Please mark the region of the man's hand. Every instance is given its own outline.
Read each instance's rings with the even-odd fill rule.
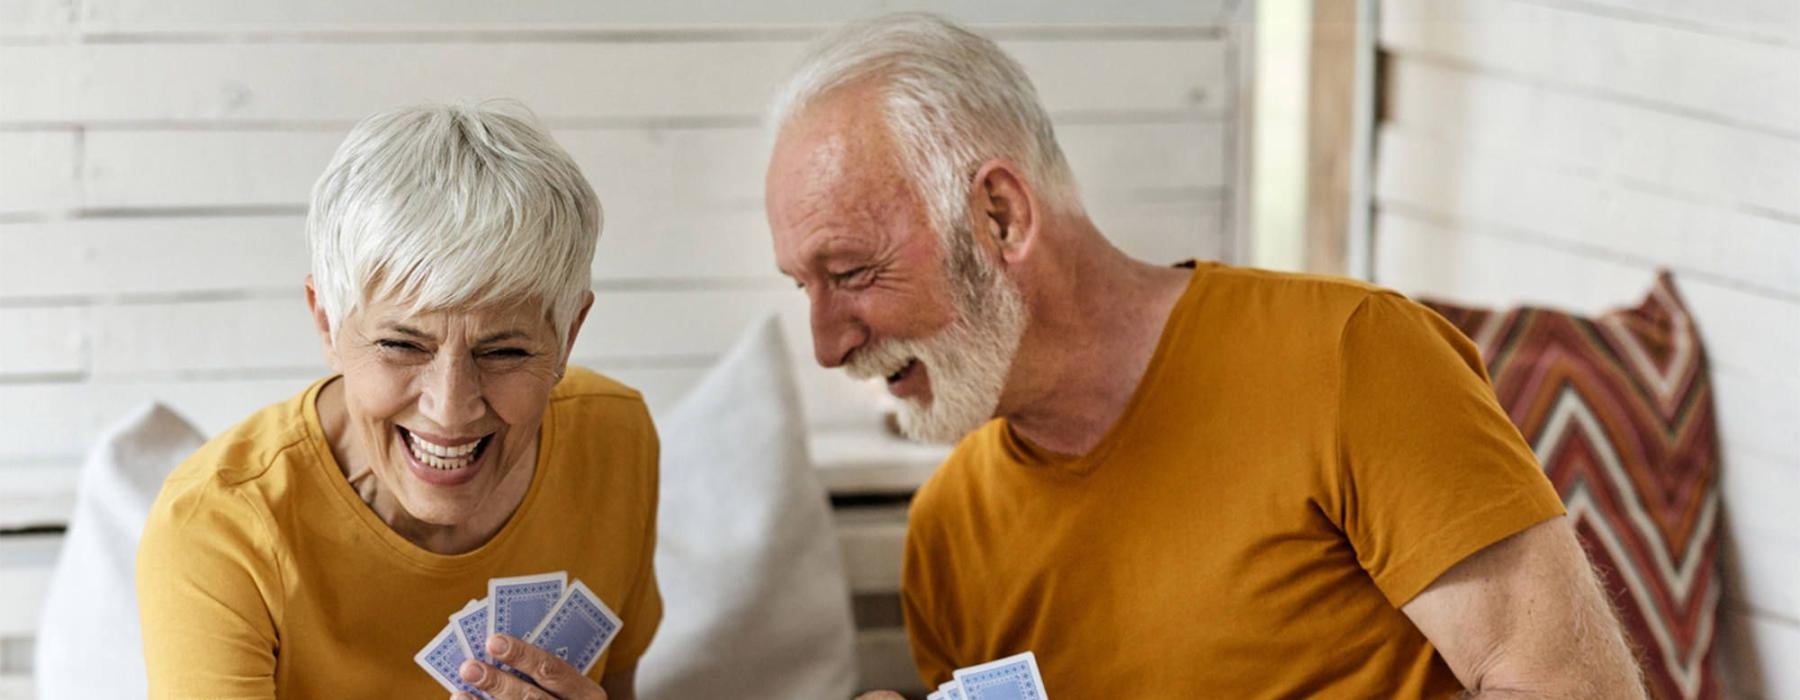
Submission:
[[[512,667],[537,682],[536,686],[499,669],[472,659],[465,662],[459,671],[462,679],[498,700],[606,700],[607,694],[601,687],[559,658],[540,648],[529,645],[512,636],[497,634],[487,638],[487,651],[491,657]],[[460,693],[452,696],[455,700],[475,700],[466,694]]]
[[[873,691],[857,697],[856,700],[905,700],[903,696],[893,691]]]

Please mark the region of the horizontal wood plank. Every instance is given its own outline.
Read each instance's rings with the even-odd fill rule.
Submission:
[[[1730,598],[1747,606],[1792,620],[1800,620],[1800,588],[1791,584],[1800,580],[1800,525],[1787,515],[1792,511],[1793,484],[1800,479],[1800,461],[1785,464],[1747,450],[1727,450],[1720,474],[1720,491],[1726,507],[1722,510],[1724,543],[1722,565]]]
[[[174,5],[146,0],[84,0],[81,28],[87,31],[124,32],[181,32],[262,29],[436,29],[475,26],[486,28],[558,26],[769,25],[816,25],[847,21],[892,10],[893,4],[879,0],[786,0],[763,3],[719,3],[702,0],[684,0],[647,3],[588,3],[559,0],[521,0],[501,4],[472,0],[402,0],[372,5],[351,0],[318,0],[292,4],[278,0],[192,0]],[[978,2],[963,0],[927,0],[908,4],[906,8],[946,14],[965,22],[1020,24],[1123,24],[1190,25],[1215,23],[1227,19],[1236,0],[1157,0],[1128,3],[1096,3],[1079,0],[1006,0]],[[51,0],[31,0],[24,5],[49,5]]]
[[[89,363],[88,345],[83,327],[88,324],[89,309],[77,307],[58,308],[0,308],[0,330],[6,340],[0,342],[0,379],[38,376],[77,375],[85,371]]]
[[[0,46],[0,73],[10,76],[0,87],[0,124],[39,124],[309,122],[349,123],[379,109],[422,101],[457,102],[498,98],[517,98],[548,120],[660,120],[679,118],[759,120],[776,86],[805,47],[802,41],[739,41],[479,42],[236,44],[56,44]],[[1225,115],[1234,96],[1227,87],[1228,44],[1218,38],[1121,40],[1002,40],[1002,45],[1025,66],[1051,112],[1161,112]]]
[[[1377,202],[1432,211],[1460,221],[1521,229],[1542,237],[1627,260],[1660,265],[1713,280],[1748,284],[1774,295],[1800,300],[1800,222],[1751,213],[1736,207],[1693,202],[1523,157],[1514,151],[1476,146],[1419,134],[1391,124],[1379,132],[1376,183]]]
[[[1800,5],[1786,0],[1586,0],[1580,3],[1564,3],[1564,7],[1573,11],[1593,14],[1628,22],[1655,24],[1672,28],[1707,32],[1746,40],[1780,44],[1800,45]]]
[[[1565,86],[1652,104],[1666,110],[1699,113],[1715,119],[1791,134],[1800,133],[1800,101],[1783,97],[1800,93],[1800,71],[1791,70],[1800,60],[1800,47],[1747,41],[1658,24],[1626,22],[1553,5],[1505,0],[1386,0],[1382,6],[1379,33],[1380,47],[1395,54],[1429,56],[1522,76],[1547,85]]]
[[[1405,132],[1436,137],[1457,146],[1443,155],[1459,154],[1461,148],[1512,154],[1550,167],[1620,185],[1653,191],[1721,208],[1777,212],[1789,221],[1800,220],[1800,204],[1793,195],[1800,187],[1800,137],[1770,134],[1691,114],[1666,112],[1626,101],[1560,90],[1534,83],[1403,57],[1390,61],[1386,84],[1386,119]],[[1769,96],[1769,102],[1799,101]]]
[[[35,637],[43,601],[48,589],[49,578],[62,539],[60,535],[0,536],[0,591],[6,591],[5,601],[0,602],[0,638]]]
[[[80,202],[79,165],[79,133],[71,128],[33,131],[0,131],[0,162],[6,165],[0,168],[0,213],[68,209]],[[11,255],[15,251],[0,247],[0,253]]]

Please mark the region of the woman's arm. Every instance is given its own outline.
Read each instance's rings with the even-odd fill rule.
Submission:
[[[278,590],[266,522],[239,495],[196,484],[187,489],[178,484],[166,488],[150,515],[138,553],[136,579],[150,697],[274,698],[277,643],[277,614],[266,601]]]

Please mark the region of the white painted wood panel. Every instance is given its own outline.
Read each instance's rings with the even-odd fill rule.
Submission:
[[[87,325],[89,309],[78,307],[50,307],[46,308],[0,308],[0,372],[0,380],[57,375],[75,375],[85,371],[89,363],[89,354],[83,326]]]
[[[79,461],[28,466],[0,464],[0,478],[8,487],[0,492],[0,530],[67,525],[73,511],[75,494],[80,474]]]
[[[212,380],[132,380],[68,383],[0,384],[0,465],[76,465],[105,426],[126,414],[130,409],[148,400],[159,400],[172,407],[209,435],[239,422],[259,408],[297,394],[321,373],[298,372],[280,377],[236,377]]]
[[[1792,620],[1800,620],[1800,578],[1800,532],[1786,515],[1792,511],[1793,484],[1800,481],[1800,467],[1760,456],[1743,449],[1725,454],[1725,468],[1721,470],[1720,490],[1727,507],[1723,509],[1725,539],[1723,568],[1726,573],[1727,591],[1734,600],[1759,610]]]
[[[39,40],[71,33],[75,26],[75,8],[73,3],[56,0],[11,0],[0,3],[0,42]]]
[[[1575,173],[1647,189],[1700,204],[1779,212],[1791,220],[1800,219],[1800,167],[1800,138],[1748,130],[1718,119],[1567,91],[1535,83],[1403,56],[1390,59],[1386,88],[1387,120],[1409,132],[1438,137],[1464,147],[1511,153]]]
[[[304,209],[312,186],[344,136],[341,131],[193,130],[99,130],[87,133],[82,170],[87,190],[84,205],[92,209],[284,206]],[[667,215],[670,206],[761,209],[762,179],[769,145],[767,134],[756,126],[718,129],[556,129],[555,136],[576,161],[601,198],[611,221],[642,222]],[[1226,144],[1225,128],[1217,122],[1058,124],[1059,136],[1084,189],[1094,200],[1146,192],[1190,195],[1225,186],[1229,182],[1223,154]]]
[[[804,41],[739,41],[485,42],[213,44],[59,44],[0,46],[0,73],[10,76],[0,87],[0,124],[223,122],[350,122],[380,108],[420,101],[462,101],[504,97],[520,99],[547,120],[646,120],[702,117],[759,120],[776,85],[804,48]],[[1046,107],[1053,112],[1152,111],[1225,115],[1233,99],[1226,76],[1228,45],[1223,39],[1034,39],[1001,41],[1033,78]]]
[[[1670,197],[1663,193],[1602,180],[1510,151],[1420,135],[1394,123],[1382,129],[1378,140],[1376,196],[1381,206],[1401,206],[1427,210],[1473,224],[1522,229],[1551,240],[1625,260],[1660,265],[1715,281],[1746,284],[1778,297],[1800,300],[1800,222]],[[1454,148],[1455,158],[1443,157]]]
[[[0,299],[37,299],[71,297],[105,298],[119,296],[297,288],[308,269],[303,217],[296,216],[198,217],[77,219],[0,225]]]
[[[1478,65],[1490,70],[1526,76],[1545,84],[1575,87],[1624,100],[1641,101],[1777,132],[1796,133],[1800,118],[1800,60],[1800,47],[1747,41],[1657,24],[1626,22],[1551,5],[1504,0],[1387,0],[1382,6],[1379,34],[1383,49],[1403,55],[1423,54]]]
[[[1587,0],[1582,3],[1563,3],[1571,10],[1641,22],[1705,31],[1781,44],[1800,44],[1800,4],[1787,0]]]
[[[0,131],[0,215],[10,212],[65,209],[74,205],[80,198],[77,171],[79,134],[70,129],[31,131]],[[7,75],[7,83],[12,75],[0,69],[0,75]],[[14,251],[0,248],[9,255]]]
[[[592,26],[685,25],[700,19],[718,25],[822,24],[847,21],[900,8],[883,0],[778,0],[754,3],[720,3],[707,0],[687,0],[638,3],[578,3],[559,0],[516,0],[502,6],[480,0],[406,0],[371,4],[349,0],[316,0],[299,4],[274,0],[191,0],[173,5],[149,0],[87,0],[83,3],[82,28],[91,31],[173,31],[267,29],[435,29],[477,26],[484,28]],[[964,22],[1022,24],[1109,24],[1138,23],[1186,25],[1215,23],[1228,17],[1233,0],[1159,0],[1125,3],[1096,3],[1083,0],[999,0],[977,3],[949,0],[928,0],[906,3],[905,8],[950,14]],[[25,0],[24,7],[50,5],[54,0]]]
[[[61,535],[31,535],[0,538],[0,591],[5,591],[7,600],[0,607],[0,637],[34,636],[38,621],[38,612],[47,589],[48,578],[61,540]]]

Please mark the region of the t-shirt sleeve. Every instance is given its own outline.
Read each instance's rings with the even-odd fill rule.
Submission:
[[[213,483],[171,482],[164,489],[150,515],[138,550],[136,581],[150,698],[274,698],[277,648],[277,613],[269,603],[280,589],[268,520],[240,493]]]
[[[1435,313],[1394,293],[1380,292],[1365,299],[1344,325],[1340,347],[1337,516],[1363,567],[1393,606],[1404,605],[1457,563],[1492,544],[1564,512],[1563,505],[1524,440],[1498,403],[1475,345]]]
[[[926,495],[922,490],[910,514],[903,561],[901,598],[902,612],[914,661],[920,677],[928,688],[936,688],[940,683],[950,680],[955,669],[954,652],[947,638],[950,622],[944,612],[944,602],[940,597],[951,592],[957,582],[941,575],[932,552],[943,552],[942,547],[934,547],[929,540],[929,529],[935,526],[929,511],[924,505]]]
[[[646,475],[641,486],[641,503],[645,504],[645,528],[636,565],[638,576],[620,613],[624,625],[610,649],[603,671],[608,674],[635,668],[652,641],[663,617],[663,604],[654,566],[654,553],[656,546],[659,488],[659,469],[660,445],[652,422],[646,410],[642,419],[645,446],[642,467]]]

